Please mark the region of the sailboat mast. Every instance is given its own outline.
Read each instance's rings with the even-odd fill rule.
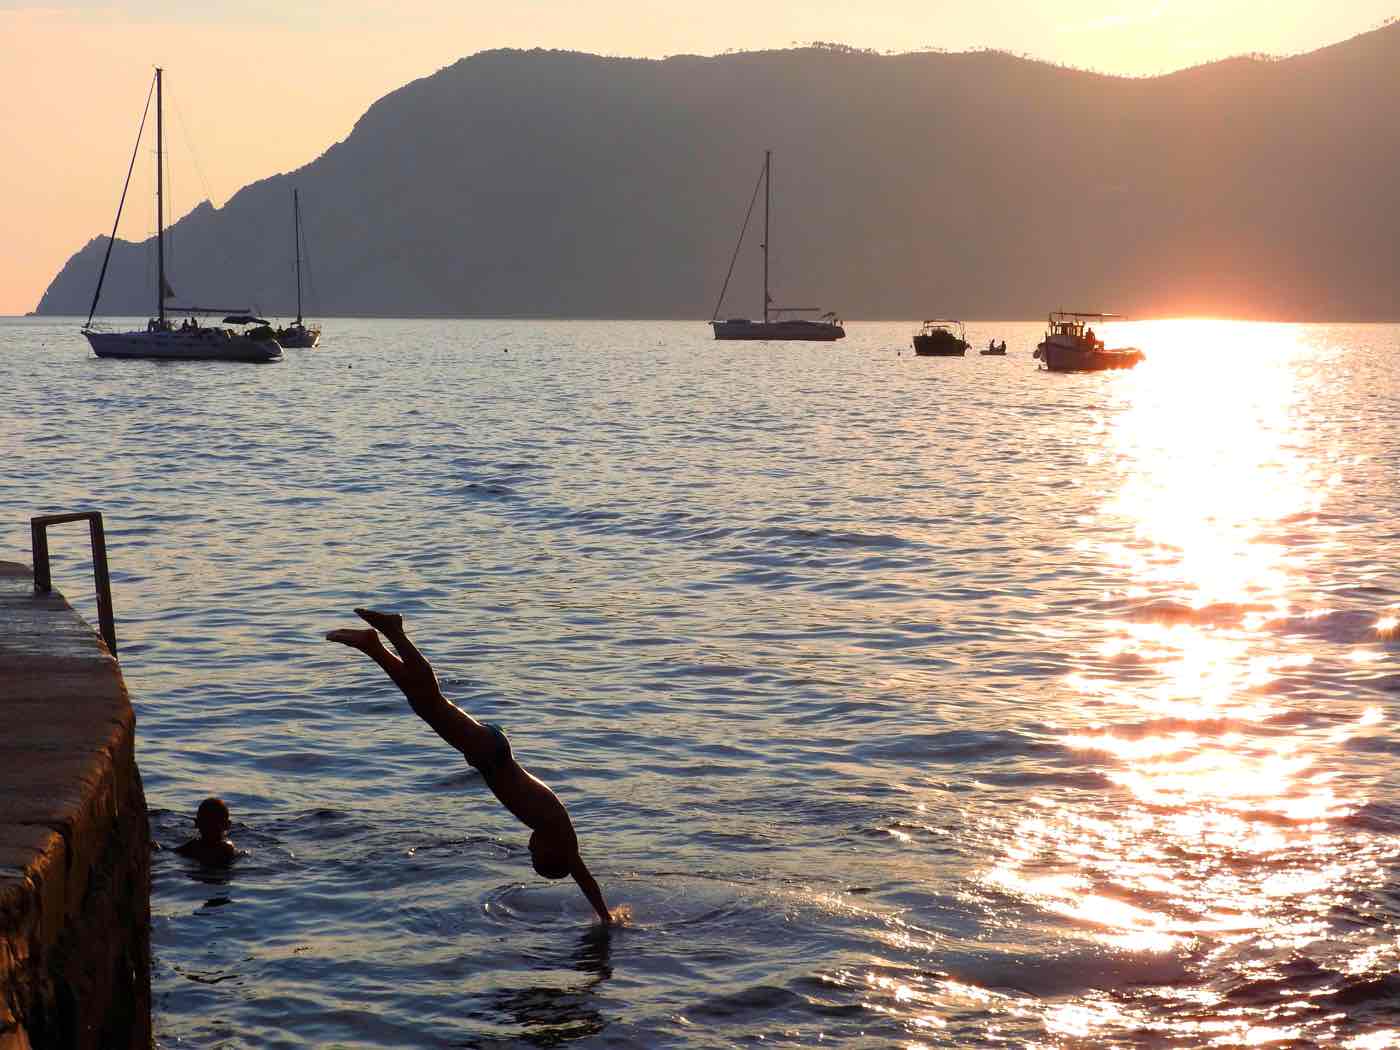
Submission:
[[[764,172],[765,198],[764,238],[762,246],[763,252],[763,315],[765,324],[769,323],[769,306],[771,301],[769,293],[769,236],[771,201],[771,150],[766,150]]]
[[[300,255],[300,240],[299,201],[298,190],[294,187],[293,192],[294,216],[294,234],[296,259],[297,311],[296,323],[299,327],[303,324]]]
[[[156,67],[156,90],[157,112],[156,135],[157,179],[157,221],[158,233],[157,242],[158,279],[157,283],[158,305],[157,313],[161,329],[165,327],[165,313],[166,281],[164,265],[163,192],[163,120],[162,91],[162,68]]]

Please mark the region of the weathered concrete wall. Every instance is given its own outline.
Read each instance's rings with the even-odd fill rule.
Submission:
[[[118,666],[97,634],[56,593],[36,597],[28,567],[0,561],[0,1050],[146,1050],[151,1044],[149,931],[150,840],[145,798],[134,755],[135,719]]]

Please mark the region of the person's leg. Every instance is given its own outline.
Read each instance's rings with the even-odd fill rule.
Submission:
[[[424,671],[432,674],[432,667],[408,637],[403,628],[403,618],[400,614],[383,612],[364,608],[355,608],[353,612],[381,634],[394,646],[405,666],[419,672]]]
[[[374,659],[402,691],[415,711],[445,740],[460,751],[474,767],[485,768],[494,763],[501,746],[496,733],[449,702],[442,693],[432,666],[405,634],[400,615],[359,608],[354,611],[373,628],[364,630],[342,629],[328,632],[327,639],[358,649]],[[379,637],[381,632],[400,654],[397,658],[385,648]]]
[[[404,692],[408,692],[408,682],[404,662],[386,649],[381,641],[377,632],[372,629],[338,629],[326,633],[327,640],[335,641],[362,652],[371,657]]]
[[[403,628],[403,618],[399,614],[382,612],[365,608],[355,608],[355,613],[388,640],[399,654],[401,667],[400,678],[394,678],[407,693],[409,687],[440,693],[436,675],[431,665],[409,638]]]

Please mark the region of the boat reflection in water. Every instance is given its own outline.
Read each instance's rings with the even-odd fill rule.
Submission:
[[[1053,927],[1118,959],[1126,976],[1078,998],[1036,1002],[1051,1038],[1085,1039],[1084,1045],[1397,1045],[1392,1031],[1343,1026],[1356,995],[1394,970],[1400,958],[1387,922],[1364,920],[1392,879],[1393,841],[1356,820],[1369,792],[1346,745],[1384,720],[1363,695],[1318,696],[1322,661],[1337,649],[1335,679],[1347,676],[1346,663],[1372,660],[1388,620],[1353,616],[1329,635],[1324,591],[1309,574],[1329,546],[1319,521],[1336,486],[1334,460],[1345,446],[1316,423],[1317,354],[1289,327],[1177,322],[1135,326],[1157,365],[1150,376],[1124,376],[1126,402],[1083,439],[1089,463],[1116,464],[1117,482],[1085,529],[1077,553],[1101,568],[1105,579],[1103,636],[1078,640],[1045,632],[1074,662],[1053,736],[1109,782],[1100,791],[1046,792],[1003,829],[1002,858],[984,877],[988,900],[1016,915],[1040,913]],[[1202,362],[1210,361],[1211,383],[1200,383]]]

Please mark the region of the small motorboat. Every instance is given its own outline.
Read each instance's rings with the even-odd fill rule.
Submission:
[[[1116,318],[1120,315],[1091,312],[1056,311],[1049,315],[1046,335],[1032,355],[1041,362],[1046,370],[1058,372],[1091,371],[1132,368],[1145,359],[1143,352],[1136,348],[1106,348],[1102,340],[1096,337],[1090,322]]]
[[[987,348],[979,351],[979,356],[1007,356],[1007,347],[1004,340],[999,344],[994,340],[990,340]]]
[[[919,329],[913,334],[913,349],[917,356],[964,356],[969,346],[966,337],[964,322],[950,319],[933,319],[924,321]]]

